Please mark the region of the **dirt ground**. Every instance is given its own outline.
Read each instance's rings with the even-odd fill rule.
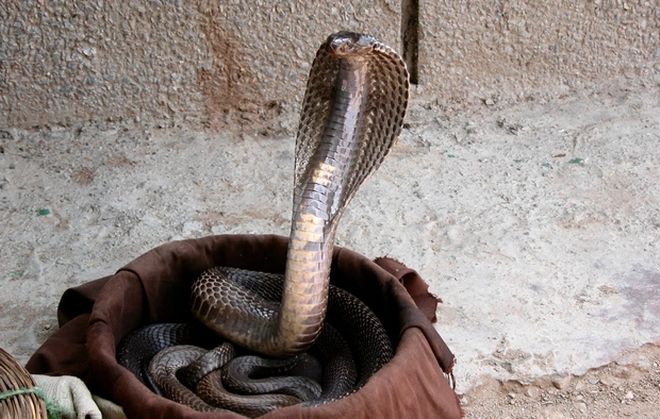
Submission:
[[[439,308],[437,329],[457,356],[455,376],[469,418],[561,418],[620,417],[651,418],[660,407],[660,350],[649,343],[660,342],[660,136],[660,96],[657,89],[619,89],[571,94],[552,102],[528,101],[509,108],[491,100],[472,112],[458,113],[429,103],[412,106],[401,139],[383,165],[356,196],[339,226],[338,242],[370,257],[389,255],[418,270],[443,302]],[[248,123],[223,131],[128,123],[46,128],[36,131],[0,128],[0,345],[23,363],[57,326],[55,314],[59,297],[66,288],[109,274],[144,252],[166,241],[222,233],[289,233],[294,116],[255,132]]]
[[[657,418],[660,410],[660,346],[648,344],[623,356],[618,361],[588,371],[581,376],[565,375],[546,376],[524,383],[514,380],[505,381],[489,380],[461,396],[461,399],[467,418],[520,419],[616,418]]]

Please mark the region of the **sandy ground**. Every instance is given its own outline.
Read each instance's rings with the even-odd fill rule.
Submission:
[[[498,381],[493,379],[489,379],[460,398],[467,418],[482,419],[515,419],[622,418],[636,418],[657,419],[660,406],[660,346],[649,344],[620,356],[618,360],[601,367],[592,369],[579,376],[569,374],[544,376],[523,383],[517,380]]]
[[[544,418],[621,416],[650,417],[660,408],[659,347],[645,344],[660,341],[660,104],[658,91],[616,91],[574,95],[546,104],[529,102],[510,108],[492,103],[472,112],[455,115],[431,105],[413,105],[400,141],[377,174],[357,194],[340,226],[337,242],[371,257],[390,255],[418,270],[444,302],[438,310],[438,329],[458,358],[455,375],[469,418]],[[289,124],[253,134],[249,126],[235,131],[212,132],[179,127],[95,126],[44,129],[39,131],[0,129],[0,345],[23,363],[56,326],[55,313],[58,300],[64,289],[112,272],[140,254],[169,240],[221,233],[288,233],[294,144],[288,128],[296,125],[293,116]]]

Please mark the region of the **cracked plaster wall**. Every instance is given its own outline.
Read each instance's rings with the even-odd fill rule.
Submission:
[[[393,0],[316,3],[301,1],[190,1],[160,0],[137,2],[89,1],[84,2],[7,0],[0,7],[0,126],[23,128],[105,121],[138,121],[224,125],[238,121],[255,125],[272,123],[296,110],[303,92],[305,78],[318,45],[330,33],[342,29],[368,32],[400,50],[401,2]],[[657,71],[659,9],[650,1],[568,1],[542,2],[481,0],[477,1],[423,1],[419,2],[419,86],[413,90],[413,100],[460,108],[475,105],[557,97],[574,90],[616,80],[625,84],[652,83]]]

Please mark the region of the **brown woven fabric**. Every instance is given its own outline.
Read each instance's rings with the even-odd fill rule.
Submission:
[[[31,373],[76,375],[84,380],[92,391],[123,406],[129,417],[170,418],[230,418],[241,416],[231,414],[201,413],[153,394],[115,360],[115,348],[123,336],[133,329],[148,323],[192,320],[188,308],[190,284],[201,271],[216,264],[279,273],[284,271],[287,238],[278,236],[222,235],[193,240],[172,242],[156,248],[133,261],[113,275],[67,290],[62,297],[57,311],[61,328],[44,343],[28,362],[27,367]],[[284,408],[264,416],[268,418],[327,418],[333,417],[369,418],[461,418],[462,414],[457,398],[446,378],[453,365],[454,357],[429,321],[435,314],[436,299],[428,294],[426,283],[413,271],[392,259],[380,259],[375,262],[347,249],[336,248],[333,256],[331,282],[353,293],[370,306],[382,320],[396,347],[396,353],[392,361],[371,378],[361,390],[336,402],[314,408],[295,406]],[[425,309],[426,315],[415,305],[416,300]]]

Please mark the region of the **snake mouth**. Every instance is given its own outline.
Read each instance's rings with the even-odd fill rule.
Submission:
[[[376,41],[372,36],[351,32],[339,32],[329,36],[327,44],[327,49],[330,54],[338,58],[346,58],[351,56],[363,54],[372,50]]]

